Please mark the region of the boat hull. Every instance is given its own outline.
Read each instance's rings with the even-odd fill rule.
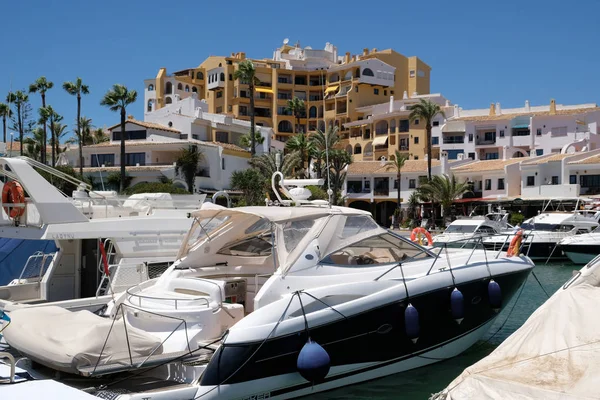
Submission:
[[[197,396],[204,398],[292,398],[382,377],[426,365],[456,356],[471,346],[485,334],[499,313],[490,306],[487,294],[489,279],[481,279],[458,285],[464,297],[465,317],[459,324],[452,316],[450,310],[450,294],[453,288],[442,288],[410,298],[410,302],[419,312],[420,332],[418,340],[414,343],[407,335],[404,320],[404,312],[408,303],[404,300],[389,304],[310,329],[310,337],[325,348],[331,359],[331,369],[324,382],[315,385],[303,379],[297,372],[296,363],[299,351],[309,338],[304,331],[258,343],[223,345],[216,352],[203,375]],[[493,277],[502,289],[503,301],[505,306],[530,273],[528,269]]]
[[[522,244],[521,251],[522,254],[526,255],[533,260],[562,259],[566,257],[561,248],[556,242],[528,242]],[[509,247],[510,242],[487,242],[483,242],[483,243],[486,250],[499,251],[507,251]]]
[[[569,259],[575,264],[587,264],[599,254],[600,254],[600,244],[594,245],[585,245],[569,244],[561,245],[562,250]]]

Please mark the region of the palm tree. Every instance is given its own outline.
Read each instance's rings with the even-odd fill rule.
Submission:
[[[309,140],[312,142],[312,158],[315,158],[315,170],[317,174],[317,178],[321,179],[323,171],[322,162],[326,157],[326,149],[332,150],[339,142],[338,127],[329,127],[325,132],[318,130],[310,136]]]
[[[137,98],[137,91],[129,89],[123,85],[115,84],[112,89],[105,94],[100,104],[109,107],[110,110],[115,112],[119,111],[121,116],[120,161],[121,185],[120,192],[124,190],[124,185],[126,173],[125,170],[125,159],[126,155],[125,150],[125,132],[126,110],[127,106],[135,102]]]
[[[450,208],[454,200],[471,191],[468,182],[459,182],[453,174],[452,177],[445,175],[435,175],[430,181],[422,184],[418,189],[419,194],[423,196],[428,197],[434,202],[437,202],[441,204],[443,212],[443,216],[445,219],[448,217]]]
[[[431,175],[432,155],[431,144],[432,122],[433,120],[438,114],[445,118],[445,113],[438,104],[426,99],[421,99],[420,102],[412,106],[411,112],[409,117],[410,121],[420,120],[420,121],[425,123],[426,135],[426,141],[428,160],[428,178],[431,182],[432,177]]]
[[[394,223],[394,228],[399,228],[399,219],[401,207],[401,170],[408,158],[406,155],[401,153],[397,150],[395,150],[395,160],[388,162],[388,168],[392,168],[396,170],[397,174],[398,187],[397,192],[397,208],[396,217]]]
[[[338,205],[342,204],[342,199],[338,198],[346,178],[346,174],[345,170],[348,165],[352,163],[352,157],[347,151],[340,149],[331,149],[329,152],[329,167],[333,174],[328,174],[328,179],[330,179],[333,193],[333,203]]]
[[[43,144],[44,138],[44,133],[43,128],[39,127],[32,131],[32,136],[24,139],[25,155],[37,161],[41,161]]]
[[[300,119],[302,115],[306,112],[305,102],[297,97],[295,97],[287,101],[286,110],[292,113],[295,117],[297,122],[296,127],[296,134],[300,129]],[[302,132],[303,134],[303,129]]]
[[[62,121],[63,117],[56,113],[51,105],[46,107],[42,107],[39,111],[40,115],[40,121],[44,120],[49,122],[51,136],[50,140],[52,153],[51,164],[54,167],[56,163],[56,156],[58,153],[57,146],[55,146],[55,136],[54,127],[56,122]]]
[[[419,207],[421,199],[420,200],[419,192],[417,191],[413,191],[410,195],[408,199],[408,211],[410,216],[414,221],[417,217],[417,208]]]
[[[51,126],[51,131],[53,136],[53,158],[55,153],[57,157],[61,152],[64,152],[60,150],[60,142],[63,137],[67,135],[67,125],[63,124],[59,122],[53,122]],[[55,165],[54,157],[53,159],[53,165]]]
[[[252,147],[251,132],[248,133],[241,136],[239,142],[239,146],[243,148],[248,148]],[[259,130],[255,132],[254,136],[255,146],[257,145],[261,145],[264,143],[265,139]]]
[[[102,128],[98,128],[92,133],[91,138],[93,139],[91,144],[94,144],[106,142],[110,141],[110,138],[108,134]]]
[[[303,169],[304,175],[308,178],[309,174],[309,170],[311,155],[313,151],[313,147],[314,143],[307,138],[307,136],[302,133],[298,133],[286,142],[286,148],[291,151],[297,151],[300,156],[300,164]],[[307,161],[307,166],[305,169],[305,161]]]
[[[93,144],[93,139],[91,131],[93,127],[92,123],[92,119],[85,116],[81,116],[78,126],[80,126],[80,134],[77,132],[75,132],[78,140],[83,142],[83,146],[90,144]]]
[[[203,159],[203,154],[195,147],[190,146],[189,148],[181,150],[176,160],[175,169],[175,173],[178,174],[181,172],[188,187],[189,193],[194,193],[194,186],[196,174],[199,169],[199,162]]]
[[[250,123],[251,155],[254,156],[256,152],[255,145],[255,124],[254,101],[254,97],[255,85],[260,82],[256,75],[256,70],[252,60],[243,60],[238,65],[238,69],[233,73],[233,78],[242,81],[239,83],[246,83],[249,85],[250,105]]]
[[[0,117],[2,117],[3,125],[3,142],[6,143],[6,139],[7,129],[6,120],[12,116],[12,112],[8,104],[2,103],[0,103]]]
[[[265,179],[260,172],[252,168],[234,171],[233,172],[230,179],[230,186],[234,189],[242,192],[243,199],[243,203],[238,205],[243,205],[250,206],[264,204],[264,195],[266,187]]]
[[[298,152],[292,152],[281,156],[281,164],[278,169],[276,162],[277,158],[274,151],[273,153],[266,153],[249,160],[250,165],[258,170],[262,174],[264,178],[270,181],[273,174],[278,170],[286,177],[292,177],[294,169],[298,167],[300,162],[300,156]]]
[[[78,125],[77,127],[77,131],[80,132],[80,128],[79,124],[81,111],[81,94],[89,94],[89,86],[82,84],[82,80],[79,76],[74,82],[63,82],[63,89],[68,93],[77,97],[77,113],[76,120]],[[79,150],[79,165],[80,175],[83,176],[83,165],[84,161],[83,156],[83,149],[80,141]]]
[[[19,141],[21,145],[20,151],[20,155],[23,156],[23,145],[24,133],[22,117],[22,108],[28,100],[28,95],[24,92],[20,90],[13,92],[9,92],[6,100],[9,104],[11,103],[15,104],[16,109],[17,113],[17,125],[19,132]]]
[[[53,88],[53,82],[49,81],[43,76],[39,78],[33,83],[29,87],[29,93],[35,93],[39,92],[41,96],[42,102],[42,108],[46,108],[46,94],[47,90]],[[46,164],[46,154],[47,132],[47,120],[43,119],[43,134],[44,136],[43,141],[44,143],[42,147],[41,156],[41,162]]]

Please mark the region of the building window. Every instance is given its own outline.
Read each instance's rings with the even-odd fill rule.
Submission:
[[[536,133],[537,136],[541,136],[542,134],[542,128],[537,128]]]
[[[370,181],[368,180],[366,181],[364,181],[364,183],[363,192],[368,193],[370,193]]]
[[[348,193],[361,193],[362,191],[362,181],[353,181],[349,180],[347,183],[347,189]]]
[[[557,176],[553,176],[552,175],[551,180],[552,185],[558,185],[559,183],[559,177]]]
[[[468,140],[469,142],[473,142],[473,135],[471,132],[468,136]]]
[[[387,90],[384,90],[383,95],[386,96],[387,96]]]
[[[185,87],[185,92],[189,92],[190,90],[190,88],[187,84]]]
[[[225,158],[222,158],[221,161],[221,166],[222,170],[225,170],[226,169],[225,164]]]
[[[216,98],[222,98],[223,94],[223,91],[217,91],[216,94]]]
[[[499,154],[498,152],[494,152],[492,153],[486,153],[485,155],[485,159],[488,160],[492,160],[499,159]]]
[[[577,176],[575,175],[570,175],[569,178],[569,183],[572,184],[577,184]]]
[[[497,184],[497,189],[500,190],[504,190],[505,186],[504,185],[504,178],[499,178]]]
[[[439,145],[439,137],[433,137],[431,138],[432,140],[432,145]]]
[[[183,86],[180,82],[177,87],[178,90],[183,90]]]
[[[566,126],[564,127],[553,127],[551,130],[551,136],[566,136],[567,134],[567,128]]]
[[[355,92],[358,92],[358,88],[359,89],[357,85],[355,88]]]
[[[239,115],[242,116],[247,116],[248,114],[248,107],[246,106],[239,106]]]
[[[527,186],[534,186],[535,184],[535,177],[533,176],[527,176]]]
[[[409,179],[409,189],[415,189],[416,187],[416,179]]]
[[[475,154],[474,152],[470,152],[469,154],[468,152],[468,158],[472,159],[470,160],[475,160]]]
[[[220,81],[224,82],[225,80],[225,75],[222,71],[222,74],[221,72],[219,76],[220,80]]]
[[[415,70],[410,70],[409,75],[412,79],[413,78],[415,77]]]
[[[393,189],[396,189],[397,191],[398,187],[398,181],[399,183],[398,179],[396,179],[394,180]]]
[[[172,104],[172,100],[171,97],[167,97],[165,101],[166,104]]]
[[[232,81],[233,79],[233,75],[231,74],[228,75],[229,81]]]
[[[354,154],[361,154],[362,149],[360,144],[356,144],[354,148]]]
[[[500,130],[499,132],[499,136],[502,137],[506,136],[505,135],[504,130]]]
[[[374,93],[375,95],[379,95],[379,89],[378,88],[374,88]]]
[[[419,121],[420,123],[419,119],[415,119],[414,121],[414,125],[419,125]]]
[[[413,158],[414,160],[418,160],[420,158],[418,156],[414,156]]]
[[[373,71],[369,68],[365,68],[364,70],[363,68],[362,75],[365,76],[369,76],[374,77],[374,75]]]
[[[196,75],[196,79],[198,79],[203,80],[204,78],[204,76],[202,72],[197,72]]]
[[[220,106],[216,108],[216,112],[217,114],[221,114],[223,112],[223,108],[224,107]]]
[[[99,167],[103,165],[106,166],[114,166],[114,162],[115,156],[114,154],[92,154],[91,157],[91,166],[94,167]]]
[[[192,91],[193,93],[197,93],[197,87],[193,86],[195,87],[192,87]]]
[[[485,179],[485,190],[491,190],[491,179]]]
[[[233,107],[231,106],[233,105],[228,105],[228,112],[232,112]]]
[[[232,65],[232,60],[226,60],[226,64],[228,65]]]
[[[154,85],[152,84],[151,83],[148,87],[148,91],[154,91]]]
[[[439,121],[433,121],[432,124],[432,126],[439,126]]]
[[[153,100],[149,100],[147,106],[147,112],[151,112],[152,110],[152,108]]]
[[[145,153],[141,152],[142,153],[127,153],[126,156],[126,166],[135,166],[138,164],[141,166],[145,165]]]
[[[414,144],[419,144],[419,138],[420,137],[416,136],[414,138]]]
[[[536,149],[536,155],[539,156],[543,155],[544,152],[543,149]]]
[[[216,131],[215,137],[217,142],[226,143],[228,143],[228,132],[222,132],[218,131],[217,133]]]
[[[399,123],[399,132],[409,132],[409,120],[400,120]]]
[[[172,84],[171,82],[167,82],[165,86],[165,94],[172,94]]]
[[[125,134],[125,140],[139,140],[146,139],[146,130],[133,130],[131,131],[126,131]],[[120,141],[121,137],[121,133],[119,129],[118,131],[113,131],[112,133],[113,141]]]

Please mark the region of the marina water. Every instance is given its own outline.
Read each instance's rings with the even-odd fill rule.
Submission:
[[[465,369],[490,353],[505,339],[521,326],[534,311],[546,301],[547,297],[533,275],[530,275],[524,286],[520,296],[515,295],[504,311],[500,314],[484,340],[476,344],[460,356],[417,369],[408,371],[372,381],[317,394],[310,397],[314,399],[323,400],[330,399],[386,399],[419,400],[428,399],[431,394],[442,390]],[[551,295],[572,276],[573,271],[578,271],[582,266],[575,265],[567,261],[545,264],[541,262],[536,263],[536,267],[533,271],[547,293]]]

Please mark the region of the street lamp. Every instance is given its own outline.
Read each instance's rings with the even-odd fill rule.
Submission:
[[[10,133],[11,139],[10,153],[9,157],[12,157],[13,144],[13,140],[14,132],[12,132]]]

